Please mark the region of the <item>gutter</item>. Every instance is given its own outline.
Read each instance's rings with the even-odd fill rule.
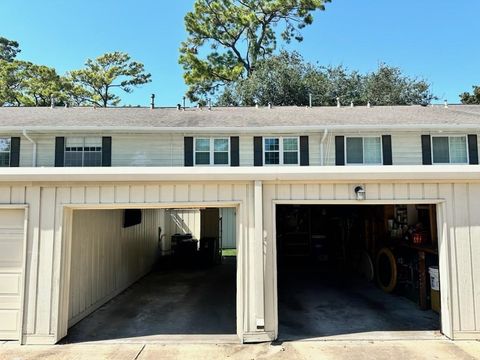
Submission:
[[[327,126],[330,131],[340,130],[344,130],[359,132],[366,130],[374,130],[380,132],[384,130],[423,131],[427,132],[438,131],[454,131],[467,130],[480,131],[480,124],[447,124],[443,125],[435,124],[393,124],[391,125],[369,124],[330,125],[289,126],[264,126],[210,127],[154,127],[150,126],[146,127],[138,126],[64,126],[33,126],[29,128],[13,126],[9,127],[0,127],[0,132],[16,132],[26,130],[39,133],[83,132],[93,131],[97,132],[134,133],[187,133],[191,134],[206,133],[237,133],[254,134],[262,132],[269,133],[288,133],[315,132],[323,132]]]
[[[29,141],[33,144],[32,157],[32,167],[36,167],[37,153],[37,144],[33,139],[28,136],[27,131],[28,130],[24,129],[22,131],[23,136]]]
[[[323,136],[320,143],[320,154],[321,166],[325,165],[324,164],[324,143],[326,139],[328,132],[328,128],[325,128]]]

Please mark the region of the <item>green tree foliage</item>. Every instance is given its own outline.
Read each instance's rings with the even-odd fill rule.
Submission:
[[[145,72],[143,64],[132,60],[128,54],[120,52],[112,52],[100,56],[95,59],[88,59],[85,64],[85,68],[78,70],[71,71],[68,76],[71,81],[70,95],[78,103],[89,103],[101,107],[106,107],[110,105],[118,105],[121,98],[112,91],[117,88],[129,93],[132,92],[134,87],[147,83],[151,81],[151,74]]]
[[[460,94],[460,97],[462,104],[480,104],[480,86],[473,86],[473,90],[472,93],[466,92]]]
[[[213,92],[220,86],[249,77],[253,74],[259,60],[271,55],[277,47],[277,42],[280,38],[287,43],[293,40],[302,41],[301,29],[313,22],[313,12],[317,10],[324,10],[324,5],[331,0],[195,0],[194,9],[185,16],[185,24],[188,35],[187,39],[181,45],[179,62],[183,66],[185,83],[189,86],[187,96],[193,101]]]
[[[68,96],[65,91],[67,81],[56,73],[55,69],[25,61],[14,60],[10,62],[4,60],[0,60],[0,105],[17,106],[46,106],[50,105],[52,96],[57,104],[67,100]]]
[[[0,60],[9,61],[13,61],[13,60],[20,51],[18,42],[11,40],[8,39],[0,36]]]
[[[394,105],[427,104],[434,98],[430,91],[430,84],[422,79],[412,78],[403,74],[399,68],[381,64],[375,72],[363,74],[357,71],[351,71],[342,66],[320,67],[307,62],[296,52],[292,53],[282,51],[278,55],[274,55],[259,62],[254,73],[250,77],[236,81],[225,88],[218,99],[218,105],[237,105],[250,106],[257,104],[264,106],[268,104],[277,105],[296,105],[300,106],[309,104],[309,93],[312,97],[312,105],[317,106],[329,106],[336,105],[337,97],[344,106],[353,103],[357,105],[365,105],[369,102],[373,105]]]

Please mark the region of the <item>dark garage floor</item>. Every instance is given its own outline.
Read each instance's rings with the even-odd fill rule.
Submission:
[[[386,294],[371,283],[360,280],[356,282],[345,283],[336,279],[328,279],[322,274],[288,272],[279,275],[279,339],[284,340],[292,340],[360,334],[372,332],[402,332],[431,331],[439,329],[439,316],[431,310],[423,311],[413,302],[401,296]]]
[[[144,337],[158,335],[229,334],[236,334],[236,267],[234,259],[228,259],[224,264],[202,270],[155,270],[94,312],[71,328],[64,342],[72,343]]]

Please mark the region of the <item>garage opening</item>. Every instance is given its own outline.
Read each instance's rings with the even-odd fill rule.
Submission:
[[[438,243],[435,205],[276,205],[276,214],[279,338],[284,340],[323,337],[340,337],[361,338],[369,333],[384,332],[438,331],[440,327],[440,299],[438,265]]]
[[[74,210],[72,224],[68,335],[63,341],[67,343],[121,339],[152,340],[170,335],[219,335],[236,336],[236,213],[234,208]]]

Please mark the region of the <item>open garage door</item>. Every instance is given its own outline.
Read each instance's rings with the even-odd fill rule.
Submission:
[[[0,340],[20,340],[21,334],[23,292],[25,253],[25,209],[0,209]]]
[[[366,339],[381,331],[386,338],[432,336],[440,335],[440,302],[438,242],[435,205],[425,204],[398,204],[394,205],[277,205],[276,218],[279,308],[279,337],[284,340],[329,337],[355,339]]]
[[[173,339],[181,339],[188,335],[216,338],[224,337],[230,341],[237,339],[236,306],[236,253],[222,254],[221,241],[220,208],[186,208],[110,209],[73,210],[71,249],[71,268],[69,298],[68,336],[63,341],[67,343],[121,339]],[[230,225],[235,231],[236,223],[232,221]]]

